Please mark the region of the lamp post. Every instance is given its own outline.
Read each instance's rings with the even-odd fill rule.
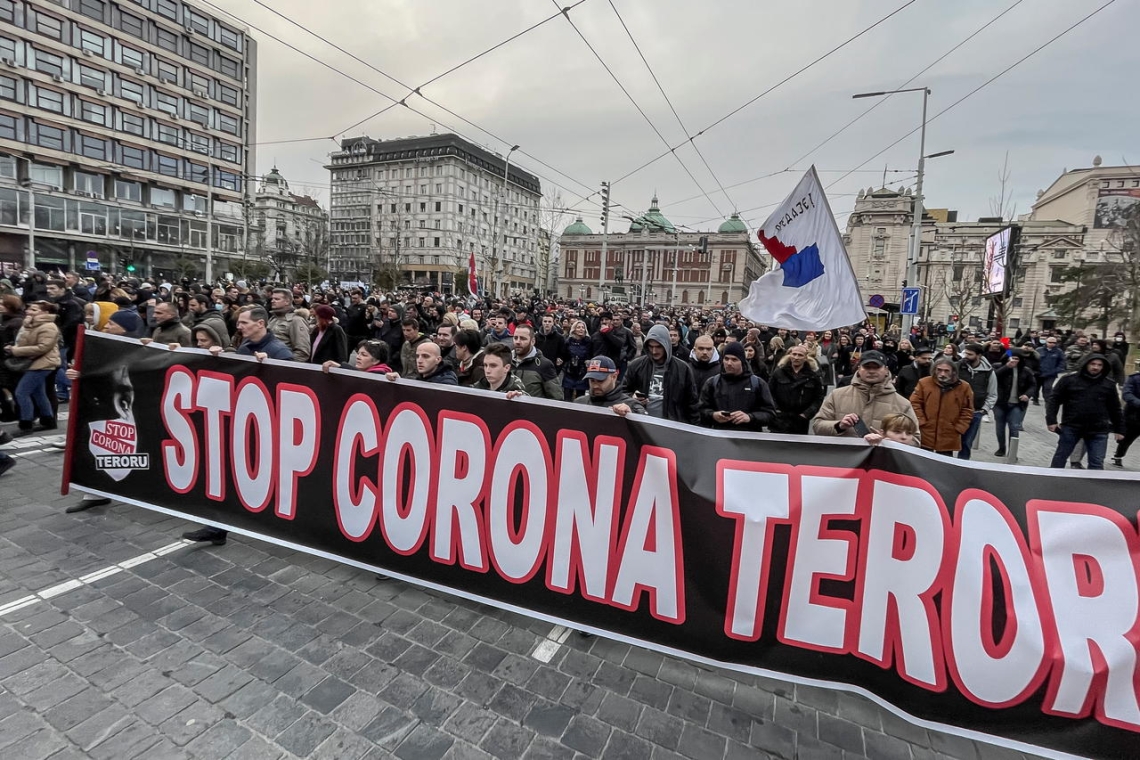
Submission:
[[[925,159],[949,155],[955,151],[943,151],[929,156],[925,155],[925,145],[928,99],[931,89],[924,87],[860,93],[852,95],[853,99],[877,97],[910,92],[923,92],[922,116],[920,134],[920,156],[918,164],[910,245],[908,249],[905,279],[906,284],[917,283],[916,266],[921,244],[921,227],[924,208],[923,185]],[[904,333],[908,336],[915,316],[907,315],[904,322]]]
[[[499,262],[498,235],[498,222],[500,214],[496,208],[495,228],[492,237],[492,254],[490,278],[490,291],[493,297],[498,296],[498,286],[497,275]],[[504,161],[503,184],[502,190],[503,200],[502,209],[504,236],[504,249],[506,238],[506,211],[508,207],[507,198],[507,191],[510,156],[521,146],[515,145],[509,149]]]

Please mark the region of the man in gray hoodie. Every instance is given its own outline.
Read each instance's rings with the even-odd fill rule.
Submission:
[[[693,424],[698,424],[698,392],[691,369],[688,364],[673,355],[668,330],[664,325],[658,324],[651,327],[644,343],[644,354],[630,363],[623,381],[624,390],[645,406],[650,416]]]
[[[980,343],[970,343],[965,346],[964,357],[959,365],[959,377],[969,383],[973,392],[973,418],[969,427],[962,436],[961,448],[958,452],[958,459],[970,460],[973,443],[978,434],[983,417],[991,412],[997,400],[998,393],[996,376],[990,363],[983,355],[985,349]]]

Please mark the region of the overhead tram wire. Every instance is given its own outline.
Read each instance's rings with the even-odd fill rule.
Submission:
[[[692,142],[723,122],[808,70],[888,20],[918,0],[908,0],[904,4],[804,66],[770,87],[740,106],[701,130],[684,142],[653,158],[611,183],[616,184],[634,175],[663,158],[684,145]]]
[[[308,59],[393,102],[393,105],[402,105],[410,111],[424,118],[437,122],[449,130],[473,143],[478,144],[464,135],[461,131],[417,109],[406,102],[406,98],[398,99],[368,84],[273,34],[228,10],[221,8],[209,0],[200,0],[204,4],[273,40]],[[504,144],[508,144],[506,140],[499,137],[419,93],[420,97],[467,123]],[[529,157],[541,165],[583,187],[591,187],[553,167],[530,154],[521,150],[517,152]],[[552,185],[575,196],[582,197],[580,193],[574,192],[560,183],[534,172],[538,176]],[[398,81],[369,64],[364,64],[393,81]],[[308,33],[321,38],[290,19],[290,23]]]
[[[658,128],[632,96],[627,89],[570,17],[568,12],[563,11],[562,14],[578,36],[584,43],[642,117],[655,133],[662,143],[668,148],[669,143]],[[672,149],[667,152],[671,153],[681,166],[697,188],[701,191],[718,214],[722,214],[721,210],[708,194],[678,154]],[[557,0],[550,0],[554,5],[558,6]]]
[[[928,125],[1012,70],[1089,20],[1117,1],[1108,0],[1104,4],[1095,9],[981,84],[934,115],[927,120]],[[868,163],[878,157],[921,129],[921,125],[915,127],[890,144],[856,166],[855,169],[860,169]],[[829,188],[851,175],[855,170],[846,173],[825,187]]]
[[[626,23],[612,0],[607,1],[645,66],[662,96],[665,100],[686,137],[690,138],[691,134],[665,90]],[[696,144],[690,140],[691,145],[724,196],[735,210],[736,204]]]
[[[1025,0],[1017,0],[1015,2],[992,18],[945,53],[901,84],[891,89],[899,90],[905,88],[921,76],[955,52],[1021,4]],[[790,166],[794,166],[807,158],[842,134],[849,128],[889,100],[890,96],[886,98],[877,99],[875,103],[803,155],[791,162]]]

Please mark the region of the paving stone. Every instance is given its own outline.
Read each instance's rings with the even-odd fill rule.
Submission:
[[[92,716],[111,706],[112,702],[95,688],[86,688],[86,689],[44,712],[44,719],[59,731],[67,731]]]
[[[330,675],[301,697],[301,701],[322,714],[328,714],[356,691],[353,686]]]
[[[616,731],[611,734],[609,742],[600,757],[604,760],[650,760],[652,753],[652,745],[640,738],[620,731]]]
[[[40,731],[45,728],[44,722],[30,712],[21,711],[7,717],[0,722],[0,748],[4,747]]]
[[[775,712],[775,721],[799,734],[818,736],[817,712],[812,709],[778,697],[776,701]]]
[[[438,688],[429,686],[410,708],[411,712],[427,724],[436,727],[441,726],[452,713],[462,704],[462,700]]]
[[[298,660],[296,665],[289,671],[273,682],[273,686],[284,694],[297,698],[306,693],[328,676],[319,668],[303,661]]]
[[[152,728],[141,722],[136,721],[115,732],[107,738],[92,746],[83,747],[85,753],[94,760],[120,760],[120,758],[131,758],[145,751],[159,742],[161,738],[156,735]]]
[[[379,715],[360,733],[376,744],[387,749],[393,749],[405,738],[418,723],[417,719],[394,707],[389,706],[382,710]]]
[[[341,728],[337,728],[306,760],[358,760],[376,748],[374,744],[363,737]]]
[[[193,686],[194,691],[202,697],[212,703],[217,703],[229,696],[248,683],[253,680],[249,674],[236,666],[227,664],[222,669]]]
[[[865,748],[867,756],[879,760],[911,760],[911,745],[895,737],[872,731],[864,731]]]
[[[450,690],[458,686],[471,671],[469,667],[447,656],[441,656],[424,674],[424,680],[434,685]]]
[[[174,684],[160,692],[135,708],[136,714],[144,720],[153,725],[160,725],[196,701],[197,697],[188,689],[178,684]]]
[[[158,672],[152,671],[146,671],[111,691],[110,695],[118,701],[128,707],[134,707],[157,694],[171,684],[171,680]]]
[[[239,749],[253,736],[249,730],[232,720],[224,719],[210,727],[187,745],[187,749],[194,755],[204,757],[214,757],[219,758],[239,756]]]
[[[66,700],[79,694],[88,688],[87,682],[70,673],[66,673],[60,677],[55,679],[24,696],[23,701],[31,708],[41,713],[58,705]]]
[[[507,656],[507,652],[498,649],[485,643],[480,643],[463,658],[462,662],[472,668],[491,674]]]
[[[638,735],[656,744],[668,747],[675,747],[680,738],[682,730],[684,724],[673,717],[659,710],[647,707],[643,710],[634,732]]]
[[[847,751],[861,754],[865,751],[862,727],[849,721],[823,713],[817,713],[818,729],[818,739]]]
[[[258,731],[267,736],[275,736],[282,732],[305,714],[307,710],[304,706],[285,696],[279,695],[271,702],[254,712],[245,722]]]
[[[5,756],[11,758],[46,758],[68,746],[67,741],[59,734],[49,728],[45,728],[20,739],[3,749]]]
[[[679,753],[693,760],[705,760],[709,758],[719,758],[724,756],[727,738],[692,724],[688,724],[683,728],[681,737],[676,747]]]
[[[336,724],[312,712],[303,715],[282,732],[276,736],[275,742],[290,752],[301,757],[306,757],[311,753],[336,730]]]
[[[395,755],[403,760],[440,760],[454,742],[453,738],[430,726],[421,724],[414,729],[395,751]]]
[[[701,725],[706,724],[711,706],[711,701],[707,698],[689,691],[678,688],[674,690],[665,711],[676,717]]]
[[[640,674],[624,666],[616,665],[607,661],[602,661],[598,670],[591,679],[594,684],[620,695],[625,695],[629,693],[636,679]]]
[[[451,734],[475,744],[479,744],[497,720],[496,714],[470,703],[462,703],[444,723],[443,728]]]
[[[501,715],[508,717],[517,722],[521,722],[537,701],[537,696],[511,684],[504,684],[488,705],[492,710]]]
[[[219,707],[232,714],[239,719],[245,719],[263,707],[271,703],[278,695],[277,691],[260,680],[254,679],[244,685],[219,703]]]
[[[427,690],[428,686],[424,681],[404,673],[399,673],[378,695],[391,704],[403,707],[410,706]]]
[[[779,758],[792,758],[795,752],[796,734],[790,729],[771,721],[758,721],[753,723],[751,739],[751,744]]]
[[[698,669],[697,680],[694,688],[697,693],[707,697],[714,701],[731,706],[737,685],[736,681],[717,674]]]
[[[609,738],[612,730],[609,726],[595,718],[583,715],[575,715],[561,739],[564,744],[579,751],[592,758],[599,757]]]
[[[358,690],[351,695],[333,710],[332,717],[337,723],[353,731],[359,732],[376,718],[385,704],[372,695]]]
[[[571,708],[556,703],[538,702],[530,711],[523,722],[525,726],[534,730],[540,734],[556,738],[562,736],[576,712]]]
[[[533,731],[518,725],[510,721],[499,718],[491,728],[481,742],[480,747],[496,757],[511,758],[520,756],[536,735]]]
[[[462,680],[455,690],[457,694],[479,704],[485,704],[502,687],[502,682],[495,678],[478,672],[472,672]]]

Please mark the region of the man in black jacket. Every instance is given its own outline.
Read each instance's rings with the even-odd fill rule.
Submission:
[[[1079,441],[1086,443],[1088,458],[1088,470],[1102,470],[1110,431],[1118,442],[1122,440],[1124,429],[1120,398],[1115,384],[1106,372],[1107,364],[1102,354],[1089,353],[1082,359],[1076,372],[1060,379],[1054,386],[1046,406],[1046,422],[1049,430],[1060,436],[1051,464],[1051,468],[1062,468]],[[1063,407],[1063,413],[1060,426],[1057,420],[1058,412]]]
[[[624,377],[623,388],[643,405],[650,416],[693,424],[698,422],[698,395],[691,368],[679,358],[672,356],[667,327],[657,324],[650,329],[644,345],[645,354],[633,361]]]
[[[909,398],[922,378],[929,376],[933,357],[933,349],[929,347],[916,349],[913,361],[899,368],[895,382],[896,391],[905,398]]]
[[[721,373],[721,358],[719,353],[716,349],[712,337],[703,335],[696,338],[694,346],[689,355],[688,362],[693,371],[695,382],[699,392],[703,388],[705,383],[708,379]]]
[[[768,383],[777,414],[770,426],[772,432],[803,435],[808,434],[810,421],[819,410],[826,395],[826,390],[820,377],[818,364],[808,353],[807,347],[802,344],[791,348],[773,372]]]
[[[631,414],[646,414],[645,408],[618,386],[618,371],[616,365],[608,356],[596,356],[587,362],[587,371],[585,378],[589,383],[590,392],[577,398],[573,403],[596,407],[607,407],[620,416]]]
[[[600,316],[599,328],[592,336],[592,353],[609,357],[619,369],[619,375],[625,378],[627,365],[636,355],[636,344],[632,333],[619,319],[615,319],[613,313],[609,311],[603,311]]]
[[[776,409],[767,383],[752,373],[745,358],[743,344],[734,341],[726,344],[721,359],[722,371],[720,375],[708,379],[701,390],[699,410],[701,425],[717,429],[732,429],[762,432],[764,426],[772,424],[776,416]]]

